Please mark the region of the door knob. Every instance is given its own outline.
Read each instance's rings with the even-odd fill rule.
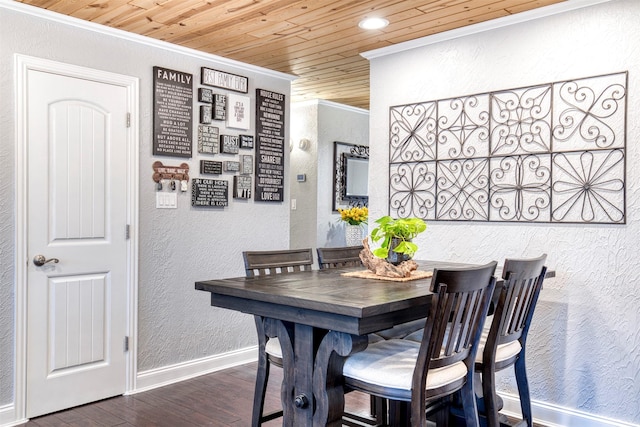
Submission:
[[[44,255],[36,255],[33,259],[33,261],[34,265],[38,266],[42,266],[45,264],[50,262],[57,263],[60,261],[56,258],[46,259]]]

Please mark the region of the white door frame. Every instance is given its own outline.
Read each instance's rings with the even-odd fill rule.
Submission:
[[[27,155],[27,121],[26,110],[27,76],[29,70],[49,72],[121,86],[127,89],[127,102],[130,115],[130,126],[127,131],[128,160],[125,166],[127,177],[127,222],[130,226],[130,236],[127,242],[127,292],[128,296],[127,331],[129,338],[129,350],[126,355],[126,393],[136,389],[137,363],[138,242],[139,156],[139,78],[17,54],[14,55],[15,105],[15,162],[16,178],[15,198],[16,214],[15,239],[16,245],[15,262],[15,374],[14,378],[15,412],[17,419],[26,419],[26,362],[27,350],[26,346],[27,302],[26,294],[28,257],[27,249],[27,184],[28,180]]]

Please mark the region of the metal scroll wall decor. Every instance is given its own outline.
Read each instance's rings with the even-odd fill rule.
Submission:
[[[397,217],[418,217],[428,220],[514,222],[594,223],[626,223],[625,197],[626,153],[626,105],[628,72],[623,72],[548,84],[399,106],[390,107],[390,162],[389,166],[390,214]]]
[[[369,147],[336,141],[334,143],[334,169],[333,192],[333,211],[337,211],[338,208],[345,208],[357,206],[368,206],[368,196],[360,195],[349,195],[346,190],[347,186],[347,160],[349,157],[354,158],[369,159]]]

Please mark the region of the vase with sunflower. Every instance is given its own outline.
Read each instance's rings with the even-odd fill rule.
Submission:
[[[364,207],[353,207],[346,209],[338,209],[342,221],[345,222],[345,230],[346,246],[358,246],[362,245],[363,235],[363,225],[367,223],[368,217],[368,209],[365,205]]]

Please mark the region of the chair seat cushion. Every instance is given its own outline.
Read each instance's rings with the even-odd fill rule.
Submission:
[[[417,342],[421,342],[423,337],[424,331],[424,329],[420,329],[422,330],[417,330],[412,333],[407,335],[404,339]]]
[[[392,339],[374,343],[361,352],[349,356],[345,361],[343,369],[343,375],[360,381],[385,387],[404,390],[411,390],[412,378],[419,350],[420,343],[414,341],[399,339]],[[467,373],[466,365],[461,361],[450,366],[429,370],[426,386],[427,390],[435,388],[451,383],[464,377]]]
[[[496,351],[495,362],[500,362],[508,359],[518,354],[522,349],[520,342],[516,340],[505,344],[498,345]],[[475,362],[478,363],[483,363],[483,354],[486,343],[488,336],[489,330],[485,328],[482,334],[480,339],[478,351],[476,355]]]
[[[269,338],[266,343],[265,347],[265,351],[269,356],[274,357],[278,359],[282,359],[282,351],[281,346],[277,337]],[[369,344],[383,340],[383,338],[375,334],[368,334],[368,340]]]
[[[277,337],[273,338],[269,338],[266,343],[265,348],[265,352],[269,355],[277,358],[282,359],[282,351],[280,343]]]
[[[384,340],[384,338],[380,336],[375,333],[371,333],[367,335],[368,339],[368,343],[370,346],[370,344]]]
[[[396,325],[391,328],[376,332],[376,334],[380,336],[385,339],[399,339],[404,338],[410,334],[417,331],[421,331],[425,328],[426,318],[422,318],[416,320]]]
[[[264,347],[264,351],[270,356],[280,359],[282,359],[282,347],[280,347],[280,342],[277,337],[275,338],[269,338],[266,343]],[[369,344],[380,341],[385,340],[381,336],[374,334],[369,334],[368,336],[369,340]]]
[[[522,349],[520,342],[516,340],[505,344],[498,345],[496,353],[495,362],[500,362],[508,359],[518,354]],[[480,340],[478,349],[475,360],[476,363],[482,363],[484,350],[488,336],[491,324],[490,319],[483,330]],[[403,338],[406,340],[417,342],[421,342],[423,335],[423,330],[418,330]]]

